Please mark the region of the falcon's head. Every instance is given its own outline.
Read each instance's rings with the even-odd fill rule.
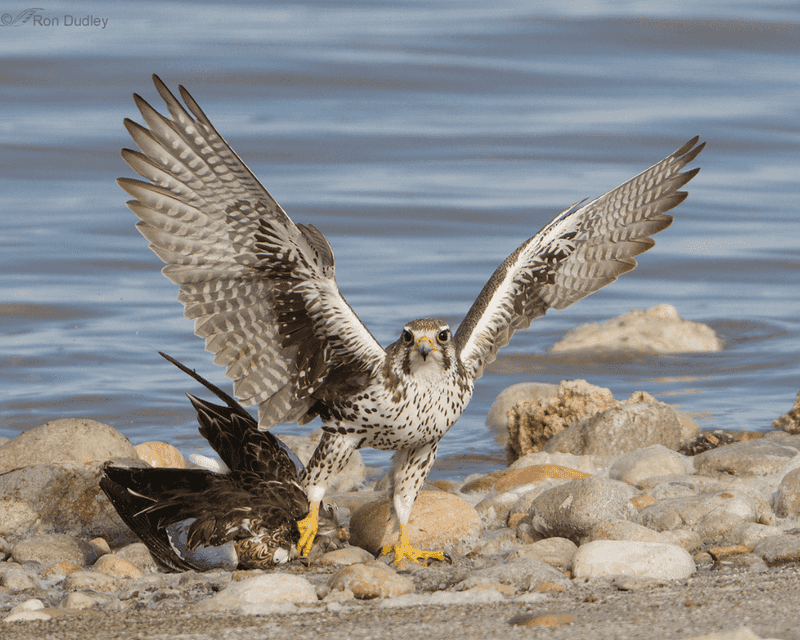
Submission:
[[[449,325],[443,321],[432,319],[419,319],[406,324],[397,343],[396,358],[404,374],[425,377],[439,376],[453,368],[456,357],[452,334]]]

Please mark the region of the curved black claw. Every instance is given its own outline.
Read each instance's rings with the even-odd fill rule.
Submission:
[[[441,552],[446,562],[451,565],[454,563],[451,556],[445,552]],[[427,558],[426,566],[430,566],[434,561],[441,562],[441,560],[435,557]]]

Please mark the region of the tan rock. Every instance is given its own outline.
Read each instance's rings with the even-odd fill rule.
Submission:
[[[71,573],[84,570],[80,567],[72,562],[63,561],[52,564],[44,568],[40,574],[42,578],[49,580],[55,580],[62,578]]]
[[[408,577],[397,573],[391,568],[381,562],[372,562],[368,564],[356,564],[344,567],[335,573],[331,578],[329,584],[330,588],[335,591],[350,591],[356,599],[368,599],[392,597],[412,593],[415,589],[413,581]]]
[[[722,559],[750,553],[753,551],[753,547],[745,545],[726,545],[728,546],[716,547],[708,549],[707,552],[718,560]]]
[[[483,584],[477,585],[467,590],[473,592],[483,590],[494,590],[505,596],[514,596],[516,593],[516,588],[512,586],[499,583],[487,583]]]
[[[518,614],[508,621],[510,625],[518,626],[541,627],[551,627],[574,624],[575,622],[574,618],[569,613],[549,613],[547,614]]]
[[[93,608],[100,601],[97,597],[81,592],[70,592],[60,601],[60,606],[65,609],[76,611],[87,610]]]
[[[93,566],[92,570],[116,577],[133,578],[143,575],[142,570],[126,560],[113,554],[108,554],[100,557]]]
[[[149,441],[136,445],[134,448],[139,458],[146,462],[152,467],[157,467],[162,468],[166,467],[181,468],[186,468],[186,464],[183,456],[178,449],[167,443],[159,441]]]
[[[447,492],[454,492],[457,488],[457,483],[453,481],[447,480],[435,480],[428,483],[431,487]]]
[[[501,478],[508,474],[508,470],[504,469],[503,470],[495,471],[473,479],[465,483],[459,490],[463,493],[480,493],[490,491]]]
[[[539,560],[551,566],[563,571],[570,569],[574,555],[577,551],[578,547],[574,542],[565,538],[557,537],[552,537],[522,546],[513,555],[513,557],[527,557]]]
[[[657,502],[656,498],[650,495],[642,495],[631,498],[631,502],[637,510],[641,509]]]
[[[710,327],[698,322],[684,321],[672,305],[663,304],[644,311],[633,309],[628,313],[602,323],[589,323],[575,328],[551,348],[551,353],[588,352],[613,352],[653,354],[707,352],[715,352],[724,348],[724,343]]]
[[[515,487],[535,482],[551,479],[564,479],[573,480],[590,476],[589,474],[570,468],[558,465],[533,465],[521,469],[510,471],[501,478],[493,487],[495,491],[504,492]]]
[[[110,547],[108,543],[105,539],[101,537],[97,537],[89,541],[90,546],[93,548],[98,557],[104,555],[111,553]]]
[[[63,582],[64,588],[68,591],[84,591],[107,592],[118,591],[120,588],[120,584],[116,578],[107,574],[94,571],[81,571],[68,574]]]
[[[355,546],[346,546],[346,547],[325,553],[320,559],[320,566],[348,566],[354,564],[360,564],[372,562],[374,560],[374,556],[362,548]]]
[[[440,550],[453,544],[473,538],[480,534],[482,527],[480,517],[473,507],[456,495],[437,491],[421,491],[415,503],[407,528],[411,545],[423,550]],[[391,498],[386,498],[366,505],[355,512],[351,517],[350,526],[351,544],[363,548],[375,555],[385,544],[396,544],[399,539],[398,524],[394,515]]]
[[[531,452],[541,451],[547,441],[560,431],[617,404],[610,390],[590,384],[584,380],[561,381],[558,387],[558,394],[553,397],[518,403],[508,413],[508,428],[509,434],[508,451],[509,463]]]

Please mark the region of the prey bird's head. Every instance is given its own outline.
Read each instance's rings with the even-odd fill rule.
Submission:
[[[436,376],[449,371],[453,368],[456,356],[451,330],[447,323],[434,319],[419,319],[406,324],[396,345],[399,364],[406,375]]]

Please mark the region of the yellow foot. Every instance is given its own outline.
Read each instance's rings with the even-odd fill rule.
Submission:
[[[297,523],[301,536],[298,546],[298,551],[303,556],[308,556],[309,554],[319,526],[319,502],[310,503],[308,515]]]
[[[399,542],[396,546],[389,544],[384,546],[378,555],[387,555],[393,552],[394,556],[393,564],[398,564],[403,558],[419,564],[428,566],[432,560],[445,561],[452,563],[452,560],[448,554],[436,551],[422,551],[411,547],[406,529],[403,525],[400,525],[400,538]]]

